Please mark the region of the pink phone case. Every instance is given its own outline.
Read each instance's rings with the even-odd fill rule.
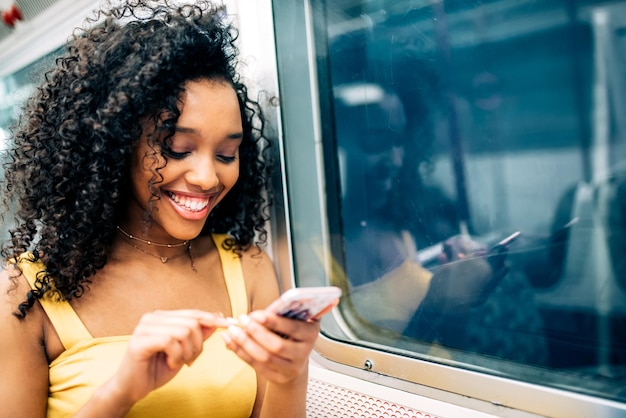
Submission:
[[[338,287],[332,286],[327,286],[323,287],[312,287],[294,288],[290,289],[283,294],[266,309],[276,313],[281,316],[300,320],[317,319],[326,313],[336,305],[341,295],[341,291]]]

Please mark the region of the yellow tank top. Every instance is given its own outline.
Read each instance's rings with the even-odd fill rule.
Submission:
[[[223,330],[219,330],[204,342],[203,352],[191,367],[184,366],[175,378],[143,399],[134,406],[127,417],[144,417],[149,418],[170,417],[249,417],[256,397],[256,376],[254,370],[227,348],[219,334]],[[48,418],[71,417],[89,400],[95,390],[110,378],[118,369],[127,346],[130,336],[117,336],[98,338],[92,337],[69,303],[42,298],[40,302],[58,334],[66,350],[49,365],[49,381]],[[240,259],[237,255],[222,248],[222,243],[226,236],[214,234],[213,239],[219,252],[234,317],[248,312],[248,302]],[[33,263],[23,255],[18,262],[29,283],[33,286],[37,273],[45,268],[41,262]]]

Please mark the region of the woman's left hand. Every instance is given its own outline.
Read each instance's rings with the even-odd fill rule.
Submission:
[[[241,326],[233,325],[229,327],[228,332],[222,334],[228,348],[249,364],[270,382],[282,384],[290,382],[300,376],[307,367],[309,355],[312,350],[320,329],[319,321],[315,320],[303,321],[281,317],[269,311],[260,310],[252,312],[240,320]]]

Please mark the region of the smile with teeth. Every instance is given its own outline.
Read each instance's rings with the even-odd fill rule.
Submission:
[[[189,211],[193,212],[197,212],[201,211],[207,207],[210,203],[210,199],[206,198],[195,198],[184,196],[177,195],[171,192],[167,192],[167,194],[170,198],[173,201],[179,206]]]

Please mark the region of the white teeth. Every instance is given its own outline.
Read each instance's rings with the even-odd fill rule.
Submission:
[[[178,204],[178,205],[183,207],[188,210],[193,211],[200,211],[207,207],[209,203],[209,199],[204,199],[192,198],[185,196],[179,196],[168,191],[168,194],[172,200]]]

